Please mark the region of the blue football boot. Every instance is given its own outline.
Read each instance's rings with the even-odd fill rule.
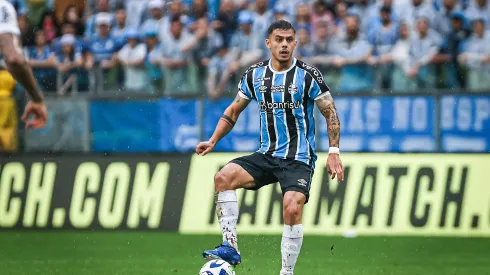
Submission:
[[[203,253],[203,257],[207,260],[217,259],[221,259],[229,263],[230,265],[235,266],[240,264],[241,262],[241,257],[237,250],[230,245],[227,241],[224,241],[223,243],[212,250],[205,250]]]

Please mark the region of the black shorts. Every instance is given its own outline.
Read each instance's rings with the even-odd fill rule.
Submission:
[[[308,201],[312,177],[314,170],[307,164],[297,160],[275,158],[270,155],[266,155],[257,152],[247,156],[237,158],[229,162],[239,165],[245,170],[254,178],[255,187],[246,189],[253,190],[257,190],[266,185],[279,182],[282,190],[283,195],[288,191],[296,191],[302,193],[306,196],[306,204]]]

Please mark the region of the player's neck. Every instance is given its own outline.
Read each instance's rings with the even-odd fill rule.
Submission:
[[[293,58],[292,58],[286,62],[280,62],[277,60],[273,58],[271,60],[272,69],[275,71],[280,72],[288,70],[291,67],[293,62]]]

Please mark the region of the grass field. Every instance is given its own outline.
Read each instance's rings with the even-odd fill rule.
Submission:
[[[132,274],[175,274],[196,275],[204,262],[200,256],[203,249],[212,248],[220,241],[220,236],[184,236],[173,233],[105,232],[0,232],[0,274]],[[304,240],[302,252],[295,273],[299,275],[316,274],[408,274],[412,275],[445,274],[490,274],[490,239],[448,238],[428,238],[374,237],[352,238],[307,236]],[[236,270],[238,275],[278,275],[280,267],[280,236],[247,236],[239,236],[239,243],[244,261]],[[334,244],[333,256],[329,249]]]

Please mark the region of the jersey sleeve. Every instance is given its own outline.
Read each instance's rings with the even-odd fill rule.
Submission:
[[[315,73],[311,74],[312,79],[311,84],[311,86],[308,92],[308,95],[310,99],[315,100],[327,95],[331,93],[330,92],[329,88],[326,84],[321,73],[317,70],[316,69]]]
[[[9,3],[5,1],[1,1],[3,2],[0,2],[0,34],[10,33],[19,36],[20,32],[17,21],[17,16],[14,7]]]
[[[238,95],[245,99],[250,100],[254,99],[253,98],[252,94],[247,84],[247,80],[248,70],[242,77],[238,85]]]

